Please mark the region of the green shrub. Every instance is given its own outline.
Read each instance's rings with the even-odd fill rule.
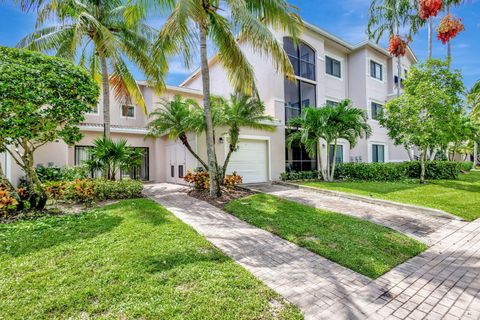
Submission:
[[[318,171],[308,171],[298,172],[293,171],[289,172],[281,173],[280,178],[282,181],[295,180],[307,180],[316,179],[320,178],[320,172]]]
[[[459,165],[460,171],[465,172],[471,171],[473,168],[473,162],[460,162]]]
[[[68,166],[60,168],[61,167],[46,167],[40,166],[36,168],[37,175],[42,183],[53,181],[73,181],[77,179],[87,179],[90,175],[88,168],[84,166]]]
[[[97,179],[77,179],[73,181],[52,181],[44,184],[48,197],[53,200],[61,200],[69,202],[90,204],[96,201],[124,199],[137,198],[142,196],[143,183],[139,181],[127,179],[116,181]]]

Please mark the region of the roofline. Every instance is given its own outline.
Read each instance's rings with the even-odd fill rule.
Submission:
[[[183,87],[180,86],[166,85],[165,89],[168,91],[172,91],[177,92],[189,94],[200,96],[203,96],[203,93],[199,90]],[[141,80],[136,82],[140,85],[149,86],[148,82],[144,80]]]

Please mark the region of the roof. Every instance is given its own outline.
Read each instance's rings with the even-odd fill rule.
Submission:
[[[368,40],[365,40],[361,42],[356,44],[352,44],[331,33],[326,30],[315,25],[304,21],[304,24],[307,29],[321,35],[338,44],[353,52],[360,49],[364,47],[370,47],[387,56],[392,57],[388,50],[373,42]],[[194,72],[189,75],[180,85],[180,87],[183,87],[189,83],[193,79],[197,77],[200,73],[201,69],[197,68]],[[209,61],[209,65],[215,64],[218,59],[218,55],[216,53]],[[408,51],[417,63],[418,60],[412,49],[408,45]]]
[[[202,91],[194,89],[178,86],[166,85],[166,91],[171,91],[176,92],[189,94],[194,95],[201,96],[203,95]],[[148,86],[148,82],[146,81],[138,81],[136,82],[140,85]]]

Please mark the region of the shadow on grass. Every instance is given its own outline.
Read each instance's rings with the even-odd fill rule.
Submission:
[[[440,181],[435,181],[431,183],[445,188],[453,189],[470,192],[479,193],[480,193],[480,185],[474,184],[472,182],[468,181],[462,182],[463,181],[444,180]]]
[[[89,239],[99,236],[112,230],[122,222],[123,218],[109,215],[104,212],[94,211],[95,212],[86,213],[79,215],[50,218],[42,220],[20,222],[7,225],[0,225],[0,256],[5,255],[16,257],[40,250],[80,240]]]

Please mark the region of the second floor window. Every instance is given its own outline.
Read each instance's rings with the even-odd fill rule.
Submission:
[[[383,145],[372,144],[372,162],[385,162],[385,146]]]
[[[300,116],[303,108],[308,107],[316,107],[316,86],[310,83],[298,80],[292,81],[285,79],[285,121],[288,122],[292,118]]]
[[[122,105],[121,109],[122,115],[122,117],[129,118],[134,118],[135,116],[135,107],[131,105]]]
[[[373,102],[371,104],[371,118],[374,120],[378,120],[383,112],[383,106],[380,104]]]
[[[325,58],[326,64],[326,73],[333,76],[340,78],[341,78],[341,62],[337,60],[330,57],[326,56],[326,60]]]
[[[371,60],[370,63],[370,73],[371,77],[378,80],[383,81],[383,66],[380,64],[376,62]]]

